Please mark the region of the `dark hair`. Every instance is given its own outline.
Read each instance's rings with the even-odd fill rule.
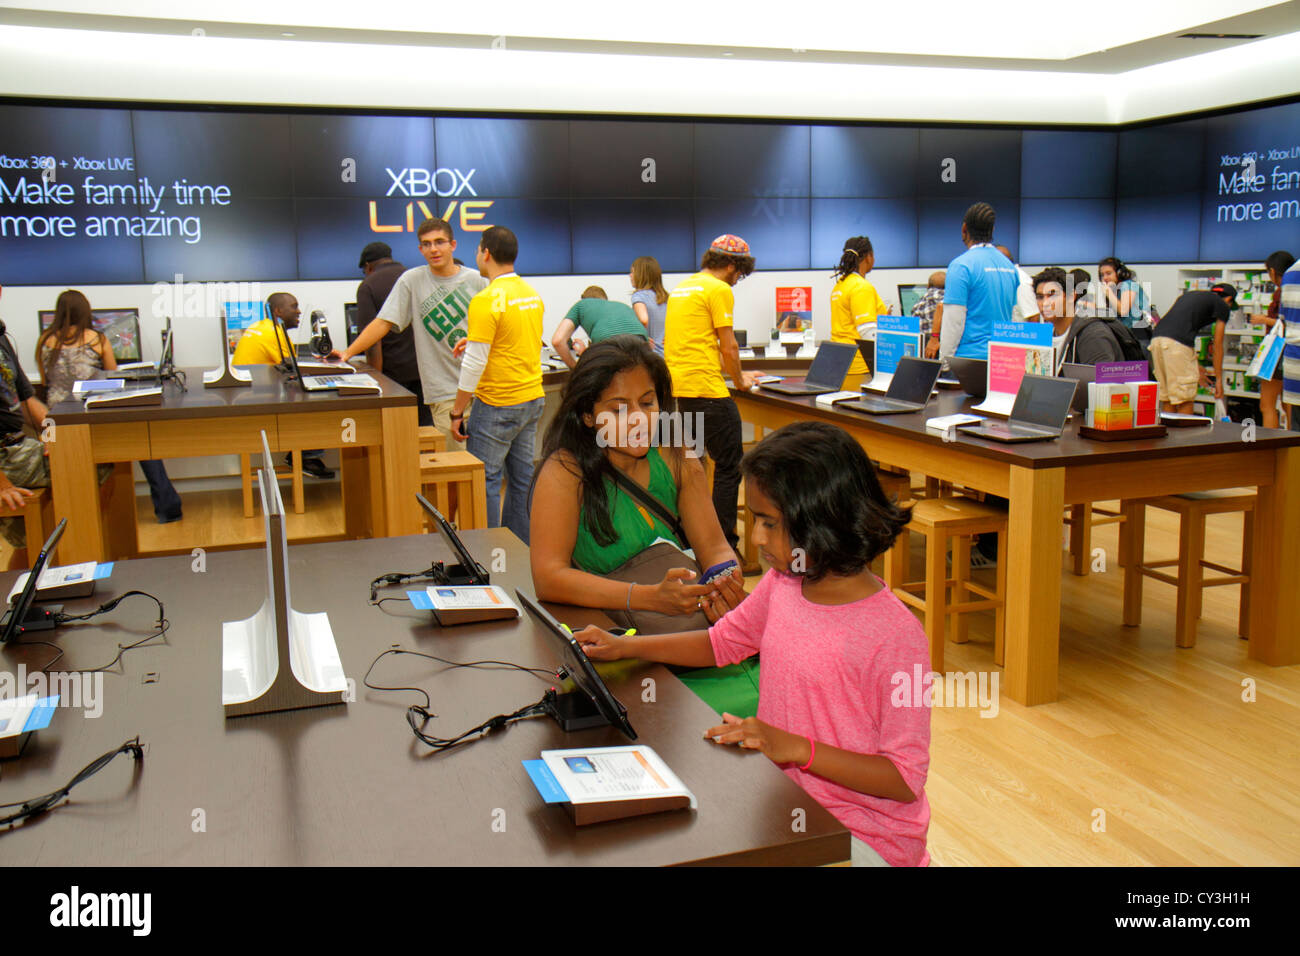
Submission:
[[[92,327],[93,314],[88,299],[82,292],[69,289],[61,293],[56,301],[54,316],[50,327],[42,332],[38,338],[35,354],[38,367],[42,369],[42,375],[47,383],[62,348],[79,342]],[[43,360],[42,353],[49,342],[48,354]],[[96,330],[95,343],[104,336]]]
[[[848,576],[861,572],[874,558],[888,550],[910,518],[910,508],[901,508],[886,498],[872,464],[861,446],[842,429],[826,422],[804,421],[787,425],[766,436],[742,460],[742,470],[778,507],[792,546],[802,549],[806,557],[805,578],[815,582],[828,575]]]
[[[1135,273],[1116,257],[1109,257],[1102,259],[1099,263],[1099,268],[1109,266],[1113,268],[1118,282],[1124,282],[1135,278]]]
[[[994,208],[989,203],[979,202],[969,206],[964,215],[963,220],[969,239],[973,242],[988,242],[992,239],[996,216]]]
[[[1085,270],[1081,268],[1075,268],[1070,271],[1070,276],[1074,284],[1073,296],[1076,301],[1088,291],[1088,286],[1091,281],[1091,275]]]
[[[421,223],[417,230],[417,238],[421,238],[425,235],[431,232],[439,232],[443,234],[450,240],[454,240],[454,237],[451,225],[444,220],[437,218],[428,218]]]
[[[841,280],[857,270],[862,259],[873,252],[873,248],[868,236],[856,236],[845,241],[842,256],[834,272],[835,277]]]
[[[596,403],[618,373],[637,367],[645,368],[653,381],[660,412],[670,413],[675,409],[671,377],[664,359],[653,351],[644,337],[637,335],[616,335],[590,346],[582,355],[563,388],[559,407],[544,436],[541,457],[544,462],[562,450],[572,454],[577,470],[569,469],[581,479],[583,520],[598,544],[608,546],[616,540],[604,481],[613,474],[605,451],[597,442],[597,429],[587,425],[582,418],[592,413]]]
[[[1280,274],[1287,272],[1296,261],[1296,257],[1285,250],[1278,250],[1269,255],[1265,262],[1265,266],[1266,270],[1272,270]]]
[[[480,245],[491,257],[497,263],[503,265],[511,265],[516,261],[518,250],[518,240],[514,233],[506,227],[493,225],[487,228],[482,234]]]
[[[1069,284],[1069,276],[1063,268],[1053,266],[1045,268],[1037,274],[1032,277],[1033,290],[1037,293],[1039,285],[1047,283],[1057,283],[1064,293],[1067,289]]]
[[[589,286],[583,291],[581,299],[603,299],[607,300],[608,296],[602,288],[598,286]]]
[[[702,255],[700,270],[723,269],[730,265],[736,265],[739,277],[749,276],[753,271],[755,266],[755,258],[751,255],[733,255],[709,249]]]
[[[277,309],[287,305],[288,301],[294,298],[291,293],[283,292],[276,292],[267,297],[267,304],[268,316],[272,316]]]

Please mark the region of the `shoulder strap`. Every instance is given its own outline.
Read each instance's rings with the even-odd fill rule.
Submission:
[[[689,545],[679,518],[675,515],[655,496],[616,468],[610,466],[614,481],[636,501],[648,508],[655,516],[672,530],[684,547]]]

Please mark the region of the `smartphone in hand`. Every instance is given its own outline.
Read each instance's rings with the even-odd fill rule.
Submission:
[[[734,574],[738,568],[736,560],[729,560],[713,566],[704,571],[697,582],[697,584],[706,585],[713,583],[716,579],[726,575]]]

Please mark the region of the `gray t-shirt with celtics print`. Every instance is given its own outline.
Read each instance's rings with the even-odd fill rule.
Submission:
[[[461,364],[453,355],[454,345],[467,334],[466,322],[469,303],[475,294],[487,286],[488,281],[475,270],[462,266],[455,275],[446,278],[435,275],[426,264],[403,272],[376,316],[403,330],[414,323],[414,339],[423,392],[423,400],[427,404],[455,399]]]

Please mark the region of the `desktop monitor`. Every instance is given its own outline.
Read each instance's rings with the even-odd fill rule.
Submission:
[[[121,309],[92,309],[92,326],[107,338],[118,363],[141,362],[140,328],[138,310],[133,308]],[[38,310],[40,326],[42,332],[53,324],[56,311],[49,309]]]
[[[38,581],[45,569],[67,525],[67,519],[63,518],[58,524],[44,544],[32,568],[22,592],[15,603],[11,605],[3,620],[3,630],[0,634],[0,643],[6,643],[28,630],[46,630],[55,626],[52,620],[53,614],[47,610],[40,611],[29,620],[29,612],[37,590]]]
[[[358,326],[358,308],[357,303],[344,303],[345,332],[347,344],[351,344],[360,332],[361,330]]]
[[[912,310],[916,304],[924,295],[929,286],[922,284],[914,284],[910,285],[898,284],[898,288],[901,311],[902,316],[912,316]]]

